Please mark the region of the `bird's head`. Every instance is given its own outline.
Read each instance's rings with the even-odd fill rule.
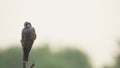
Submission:
[[[24,25],[25,28],[31,27],[31,24],[29,22],[25,22]]]

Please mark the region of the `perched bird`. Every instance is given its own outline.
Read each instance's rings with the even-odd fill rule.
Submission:
[[[36,38],[36,35],[35,30],[29,22],[25,22],[24,25],[24,27],[22,31],[22,37],[21,42],[23,50],[23,62],[25,62],[25,64],[28,60],[30,51],[32,47],[33,43]]]

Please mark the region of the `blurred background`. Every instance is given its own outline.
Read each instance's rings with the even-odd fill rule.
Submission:
[[[30,60],[31,64],[34,60],[36,64],[36,68],[89,68],[114,68],[112,67],[120,68],[119,63],[120,58],[119,55],[119,49],[120,25],[120,4],[119,6],[120,1],[118,0],[0,0],[0,61],[0,68],[21,68],[22,51],[21,46],[20,39],[21,41],[21,31],[23,28],[24,22],[27,21],[31,22],[32,26],[36,29],[37,37],[37,38],[34,43],[33,48],[30,55]]]

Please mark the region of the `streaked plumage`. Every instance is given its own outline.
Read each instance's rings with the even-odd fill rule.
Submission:
[[[23,50],[23,60],[24,62],[28,61],[30,51],[32,47],[33,43],[36,38],[36,36],[35,29],[33,28],[29,22],[25,22],[24,27],[22,31],[22,37],[21,41]]]

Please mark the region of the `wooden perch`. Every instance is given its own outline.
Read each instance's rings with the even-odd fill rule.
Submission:
[[[23,68],[26,68],[26,63],[23,63]]]

